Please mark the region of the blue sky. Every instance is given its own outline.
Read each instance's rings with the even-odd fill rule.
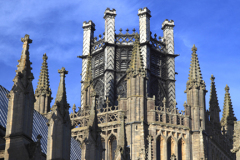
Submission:
[[[169,1],[157,0],[140,1],[134,0],[112,0],[100,1],[96,0],[78,1],[74,0],[68,1],[64,0],[52,1],[48,1],[44,0],[40,1],[31,0],[27,1],[19,0],[13,0],[9,1],[0,1],[0,75],[0,84],[10,90],[13,84],[17,62],[21,57],[22,43],[19,39],[28,33],[33,42],[30,46],[30,59],[32,63],[33,73],[35,78],[33,81],[34,89],[36,89],[42,62],[42,55],[47,52],[49,70],[50,86],[53,92],[52,97],[55,98],[60,78],[57,70],[64,66],[69,72],[66,78],[66,85],[68,102],[71,106],[75,103],[78,107],[80,103],[81,60],[76,57],[82,54],[82,44],[83,32],[82,25],[83,21],[92,20],[96,25],[95,37],[104,32],[104,22],[103,15],[106,8],[115,8],[117,13],[116,20],[116,34],[121,27],[124,31],[128,28],[131,31],[134,27],[138,33],[139,25],[137,13],[139,8],[148,7],[151,11],[152,16],[150,24],[152,33],[162,37],[161,23],[166,19],[172,19],[175,23],[174,33],[175,47],[175,54],[181,54],[176,59],[176,87],[176,98],[179,109],[183,110],[183,104],[186,99],[185,91],[189,71],[191,56],[191,48],[194,43],[198,49],[197,53],[199,58],[201,71],[207,87],[208,92],[206,96],[206,106],[209,107],[210,79],[212,73],[215,77],[219,104],[222,111],[226,83],[230,88],[230,93],[234,110],[236,116],[240,121],[240,73],[239,75],[240,65],[239,45],[240,39],[240,13],[239,6],[240,2],[235,1],[209,0],[188,1],[184,0],[167,0]]]

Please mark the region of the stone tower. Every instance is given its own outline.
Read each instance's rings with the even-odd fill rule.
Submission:
[[[234,154],[230,153],[230,148],[223,145],[227,140],[227,144],[232,144],[220,130],[219,111],[215,86],[212,76],[211,90],[210,111],[206,111],[205,101],[206,87],[205,83],[202,77],[195,45],[192,47],[192,57],[190,71],[186,89],[187,97],[187,102],[183,103],[185,110],[183,111],[178,110],[175,95],[175,57],[178,57],[174,52],[174,37],[173,32],[174,24],[173,20],[166,20],[162,23],[163,37],[158,38],[155,33],[153,38],[150,31],[150,25],[151,11],[146,7],[138,10],[139,22],[139,34],[134,28],[131,33],[128,28],[124,34],[121,28],[117,34],[115,31],[115,24],[116,10],[107,8],[104,13],[105,27],[105,32],[98,38],[94,36],[95,24],[91,21],[87,22],[83,22],[83,55],[79,56],[82,60],[82,73],[81,106],[77,112],[75,105],[70,116],[72,128],[72,136],[81,143],[82,153],[82,159],[125,160],[135,159],[154,160],[195,160],[204,159],[213,160],[221,158],[228,160],[234,159]],[[212,127],[216,123],[218,127]],[[225,104],[229,106],[230,102]],[[215,133],[219,133],[214,137]]]
[[[48,56],[47,58],[46,52],[43,56],[43,61],[41,70],[38,83],[37,88],[35,91],[35,95],[36,101],[34,104],[34,109],[40,113],[44,115],[46,115],[50,110],[50,104],[52,99],[51,94],[52,93],[50,87],[49,82],[48,67],[47,62]]]

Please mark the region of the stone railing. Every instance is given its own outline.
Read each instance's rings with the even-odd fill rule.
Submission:
[[[150,41],[149,43],[152,48],[158,51],[163,52],[164,52],[165,44],[162,40],[160,36],[159,37],[158,41],[156,37],[158,36],[155,34],[153,39],[151,36]]]
[[[179,125],[188,126],[188,125],[185,120],[186,116],[185,115],[185,111],[181,111],[176,108],[169,108],[156,106],[155,109],[155,121],[165,123],[176,125]]]
[[[124,34],[122,33],[122,29],[118,30],[121,32],[118,34],[116,34],[115,40],[116,44],[125,45],[133,45],[134,40],[135,41],[134,37],[136,33],[135,31],[137,30],[133,29],[133,33],[131,34],[130,34],[128,29],[126,29],[126,33]]]
[[[121,115],[119,115],[121,111],[122,110],[118,110],[118,106],[108,106],[108,104],[105,108],[101,108],[97,109],[97,114],[98,124],[109,123],[109,122],[120,121],[119,116]],[[90,109],[83,109],[79,108],[79,110],[77,113],[74,109],[74,112],[70,114],[70,119],[72,123],[72,127],[75,128],[83,127],[88,125],[90,113]],[[89,106],[85,107],[88,108],[89,108]]]
[[[99,37],[99,39],[97,42],[97,37],[94,38],[91,43],[91,52],[93,53],[100,50],[104,48],[105,44],[105,39],[103,35],[103,39],[100,33]],[[104,33],[103,34],[104,36]]]

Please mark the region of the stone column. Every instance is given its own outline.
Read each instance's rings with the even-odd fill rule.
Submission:
[[[167,102],[168,106],[166,107],[172,108],[174,107],[175,93],[175,65],[174,46],[174,37],[173,32],[174,22],[175,21],[171,20],[170,21],[166,19],[162,24],[163,36],[166,46],[165,50],[167,54],[166,57],[165,62],[166,60],[166,68],[165,73],[166,71],[166,77],[164,77],[167,81],[166,85],[167,97]]]
[[[83,50],[82,57],[83,55],[82,64],[82,79],[81,81],[83,82],[85,80],[87,67],[87,60],[86,56],[90,53],[91,53],[91,40],[92,40],[94,36],[95,26],[95,25],[91,20],[87,22],[85,20],[83,23]],[[81,106],[83,106],[84,98],[83,92],[84,84],[82,84],[81,87]]]
[[[110,105],[113,105],[114,101],[114,73],[115,49],[115,23],[116,11],[115,9],[109,10],[111,9],[107,8],[104,13],[105,25],[105,41],[106,47],[104,52],[105,56],[105,76],[104,74],[105,89],[104,93],[105,97],[108,97],[110,101]]]

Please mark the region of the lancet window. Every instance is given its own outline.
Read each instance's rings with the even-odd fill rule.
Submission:
[[[109,139],[109,145],[108,143],[109,147],[109,154],[110,160],[114,160],[115,156],[115,151],[117,147],[117,142],[116,137],[112,135]]]
[[[102,53],[100,53],[98,54],[94,56],[93,55],[92,62],[92,70],[93,78],[96,78],[102,75],[103,75],[104,71],[104,54]]]

